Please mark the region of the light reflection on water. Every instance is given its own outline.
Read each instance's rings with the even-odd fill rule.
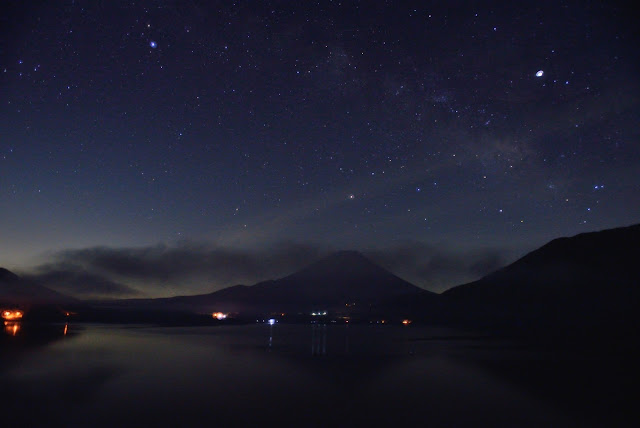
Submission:
[[[16,336],[20,330],[21,325],[20,322],[16,321],[4,321],[4,325],[5,333],[11,336]]]
[[[326,345],[327,341],[327,324],[313,324],[311,328],[312,333],[311,348],[311,355],[327,355],[327,349]],[[349,353],[348,352],[348,347],[345,348],[345,354]],[[348,333],[344,336],[348,338]]]
[[[2,404],[16,410],[22,425],[56,424],[101,426],[150,424],[171,425],[242,425],[277,421],[285,425],[321,426],[357,423],[450,426],[486,424],[508,426],[557,425],[564,419],[547,405],[467,361],[471,352],[474,358],[509,358],[509,353],[486,347],[473,348],[468,340],[444,340],[451,332],[425,328],[355,325],[263,325],[174,328],[91,325],[47,345],[21,353],[12,361],[3,360],[0,381],[14,390],[13,396]]]

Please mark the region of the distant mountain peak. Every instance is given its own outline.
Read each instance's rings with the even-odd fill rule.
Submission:
[[[410,296],[421,296],[426,293],[433,294],[402,279],[371,261],[359,252],[348,250],[332,253],[287,276],[274,280],[266,280],[251,286],[236,286],[223,289],[207,295],[181,297],[165,299],[162,304],[178,304],[195,306],[218,310],[270,312],[275,311],[296,313],[319,308],[330,310],[334,308],[344,309],[346,303],[357,304],[357,308],[364,311],[372,305]]]
[[[331,257],[338,258],[351,258],[356,259],[356,258],[368,260],[361,252],[354,250],[342,250],[331,253],[327,258]]]
[[[298,282],[314,282],[320,279],[331,279],[332,281],[340,278],[343,281],[352,282],[358,280],[362,281],[370,279],[378,282],[385,278],[389,280],[392,278],[400,280],[401,279],[375,263],[359,252],[350,250],[332,253],[316,261],[283,279],[294,280]]]

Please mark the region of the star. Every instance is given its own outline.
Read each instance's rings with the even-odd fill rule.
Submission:
[[[384,3],[361,11],[354,1],[332,9],[301,1],[290,8],[238,8],[231,2],[188,2],[186,8],[167,1],[153,7],[121,7],[121,2],[83,2],[84,14],[70,2],[61,1],[55,14],[16,1],[16,17],[26,17],[10,28],[11,51],[1,67],[3,120],[11,124],[0,143],[0,177],[10,185],[0,187],[0,196],[11,197],[17,210],[0,210],[0,224],[13,226],[11,239],[0,239],[1,264],[21,265],[22,254],[75,245],[155,245],[159,239],[220,242],[251,251],[291,240],[354,249],[394,247],[398,242],[446,242],[455,248],[471,245],[482,230],[481,247],[512,245],[522,254],[548,238],[637,222],[633,210],[638,198],[633,174],[640,166],[636,145],[630,143],[636,128],[640,84],[633,70],[633,22],[619,18],[616,7],[579,8],[580,20],[565,22],[566,10],[557,2],[538,9],[527,3],[486,13],[463,5],[456,20],[433,8],[403,10]],[[95,227],[95,215],[109,213],[109,222]],[[38,234],[53,222],[56,233]],[[95,41],[111,41],[95,49]],[[29,222],[21,222],[25,206]],[[259,233],[248,234],[248,223]]]

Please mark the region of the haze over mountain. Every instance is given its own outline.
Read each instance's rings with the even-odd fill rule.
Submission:
[[[343,308],[354,303],[356,307],[367,307],[406,296],[429,295],[436,295],[407,282],[372,262],[361,254],[354,251],[345,251],[332,254],[298,271],[280,279],[260,282],[252,286],[237,285],[209,294],[157,299],[134,299],[126,301],[128,305],[164,307],[185,309],[190,308],[206,312],[213,310],[262,312],[279,311],[302,311]]]
[[[455,287],[443,293],[443,297],[457,306],[457,311],[461,316],[477,319],[501,319],[529,323],[558,323],[574,325],[602,323],[613,324],[627,324],[635,321],[640,294],[640,266],[638,262],[638,254],[640,250],[640,224],[608,230],[581,234],[568,238],[559,238],[528,254],[510,265],[473,282]]]
[[[150,299],[127,299],[91,303],[99,308],[206,313],[217,311],[249,313],[287,312],[304,313],[315,310],[344,311],[347,306],[349,312],[407,315],[415,319],[437,322],[461,322],[473,325],[490,324],[544,326],[590,326],[601,325],[632,326],[637,324],[637,311],[640,298],[640,268],[637,262],[637,254],[640,249],[640,225],[582,234],[569,238],[556,239],[507,266],[473,282],[455,287],[439,295],[415,286],[379,266],[356,251],[345,251],[332,254],[280,279],[263,281],[252,286],[238,285],[207,294]],[[0,269],[0,304],[39,304],[69,302],[70,298],[30,280],[23,279],[5,269]]]
[[[76,300],[41,285],[36,282],[24,279],[4,268],[0,268],[0,305],[36,305],[53,304],[70,303]]]

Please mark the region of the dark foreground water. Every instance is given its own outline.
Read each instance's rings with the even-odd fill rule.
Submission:
[[[613,363],[572,351],[545,350],[511,342],[466,335],[456,331],[413,326],[355,325],[258,325],[193,327],[165,327],[94,325],[49,327],[48,332],[5,330],[2,342],[0,376],[2,420],[5,426],[433,426],[506,426],[519,427],[633,425],[633,414],[624,405],[625,374]]]

